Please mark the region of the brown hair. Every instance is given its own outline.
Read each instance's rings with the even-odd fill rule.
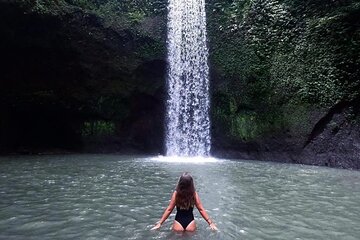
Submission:
[[[185,172],[180,176],[176,189],[177,192],[176,197],[176,206],[182,209],[188,209],[194,205],[195,201],[195,189],[193,179],[191,175],[187,172]]]

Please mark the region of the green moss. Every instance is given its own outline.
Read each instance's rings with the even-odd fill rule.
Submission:
[[[229,136],[250,141],[284,129],[290,129],[293,133],[304,134],[310,129],[309,123],[310,107],[315,108],[329,107],[340,101],[350,101],[359,97],[360,75],[360,36],[359,23],[360,5],[356,0],[336,1],[307,0],[305,5],[303,0],[209,0],[207,4],[208,29],[211,69],[220,74],[217,80],[222,83],[214,86],[213,107],[213,117],[215,124],[222,125]],[[62,10],[81,8],[84,12],[93,14],[100,17],[105,27],[128,32],[135,46],[130,52],[112,60],[128,75],[123,81],[113,80],[109,87],[91,101],[92,112],[100,113],[108,118],[121,119],[127,115],[126,99],[134,90],[153,94],[158,87],[159,81],[144,82],[131,75],[143,62],[155,59],[164,59],[166,43],[162,35],[166,26],[165,20],[167,1],[163,0],[34,0],[15,0],[25,4],[35,11],[42,13],[57,13]]]
[[[60,11],[61,11],[61,7],[62,7],[67,3],[63,0],[15,0],[13,1],[18,3],[22,6],[31,11],[37,12],[43,14],[55,14]]]
[[[265,136],[270,133],[277,131],[283,126],[283,120],[278,112],[265,112],[261,113],[257,112],[249,106],[239,106],[234,97],[225,93],[219,94],[218,92],[213,99],[215,104],[212,109],[212,117],[216,125],[222,126],[228,136],[235,139],[245,141],[250,141],[258,139]]]
[[[166,56],[166,47],[164,43],[159,41],[151,41],[147,42],[146,42],[137,48],[136,54],[140,57],[145,60],[160,59],[164,57],[162,56]]]
[[[118,95],[108,95],[106,96],[100,96],[93,100],[92,102],[90,111],[107,119],[110,119],[120,121],[125,119],[128,115],[130,110],[129,108],[129,104],[128,99]]]
[[[130,12],[128,13],[128,17],[131,22],[136,23],[134,24],[140,23],[145,20],[146,14],[145,12],[137,10],[137,11]]]
[[[213,124],[217,126],[221,126],[221,131],[230,138],[242,141],[256,141],[277,134],[286,132],[294,136],[303,136],[309,133],[312,128],[311,115],[311,105],[303,104],[288,104],[281,107],[275,105],[269,106],[257,104],[251,105],[246,105],[244,101],[237,102],[236,98],[227,93],[221,92],[223,93],[215,93],[213,100],[212,114]],[[254,96],[252,100],[256,99]]]
[[[94,121],[88,122],[84,122],[83,127],[81,132],[82,134],[82,136],[105,136],[114,135],[115,131],[115,125],[113,122],[103,121]]]
[[[227,115],[225,114],[218,108],[213,111],[216,125],[220,123],[227,133],[229,137],[239,140],[246,141],[258,140],[274,132],[278,132],[283,126],[283,120],[279,116],[274,114],[270,115],[262,115],[258,113],[254,112],[234,113]]]
[[[216,125],[223,125],[228,135],[239,139],[248,140],[257,138],[286,129],[296,135],[306,134],[311,129],[310,122],[311,110],[316,109],[328,108],[340,101],[350,101],[359,97],[360,75],[360,62],[359,53],[360,31],[358,27],[359,21],[360,5],[353,0],[338,2],[309,0],[306,4],[298,0],[284,0],[280,1],[266,0],[245,1],[237,0],[232,1],[212,0],[207,4],[208,25],[210,44],[210,56],[211,66],[220,76],[221,84],[216,85],[213,101],[213,117]],[[217,97],[220,91],[223,97]]]

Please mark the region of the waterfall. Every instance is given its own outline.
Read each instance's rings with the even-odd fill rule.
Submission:
[[[209,110],[210,106],[209,95],[209,82],[208,51],[206,43],[206,25],[205,0],[169,0],[168,25],[168,73],[167,80],[168,92],[167,107],[166,130],[166,154],[169,156],[209,156],[210,152],[210,129]]]

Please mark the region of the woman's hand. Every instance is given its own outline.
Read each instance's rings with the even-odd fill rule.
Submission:
[[[218,229],[215,224],[216,223],[212,223],[209,225],[211,230],[216,231],[218,231]]]
[[[160,229],[161,225],[162,224],[158,223],[152,228],[150,229],[152,230],[156,230]]]

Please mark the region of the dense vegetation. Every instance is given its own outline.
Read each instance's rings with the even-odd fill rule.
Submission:
[[[359,69],[360,60],[359,55],[360,34],[359,27],[360,4],[356,1],[342,1],[327,0],[323,1],[309,0],[305,1],[287,0],[259,0],[249,1],[245,0],[223,1],[209,1],[209,25],[211,54],[213,65],[225,81],[215,88],[214,114],[216,118],[225,122],[233,135],[247,139],[262,136],[267,132],[279,128],[295,131],[308,131],[306,124],[309,120],[312,108],[328,108],[342,101],[352,101],[359,97],[360,78]]]
[[[245,140],[251,140],[282,129],[293,131],[297,134],[307,134],[310,126],[305,126],[309,121],[312,108],[328,108],[342,101],[351,101],[359,97],[359,63],[360,36],[359,25],[360,3],[353,0],[327,0],[323,1],[313,0],[302,1],[294,0],[235,0],[229,1],[211,0],[207,2],[209,39],[209,45],[211,52],[211,67],[220,80],[215,82],[213,88],[213,116],[215,121],[224,126],[228,135]],[[160,30],[156,33],[147,31],[144,23],[152,17],[159,16],[165,18],[167,1],[161,0],[134,1],[94,0],[61,0],[55,1],[40,0],[32,2],[36,11],[53,11],[57,6],[73,5],[94,13],[103,18],[111,27],[132,28],[140,35],[153,36],[158,40],[137,50],[144,59],[164,56],[164,37]],[[161,22],[160,29],[165,29],[165,23]]]
[[[217,138],[237,142],[253,142],[276,136],[294,136],[302,145],[315,132],[320,123],[330,124],[327,115],[346,107],[346,118],[353,122],[358,121],[357,105],[360,101],[360,2],[352,0],[207,0],[208,33],[210,54],[213,135]],[[83,127],[79,132],[86,136],[96,134],[117,134],[125,131],[121,127],[142,116],[149,117],[154,106],[164,101],[166,48],[166,24],[167,0],[14,0],[27,14],[52,17],[64,22],[62,27],[49,33],[52,37],[44,40],[45,49],[54,48],[52,41],[55,37],[67,39],[55,46],[77,53],[75,58],[66,58],[59,67],[72,72],[57,74],[75,79],[65,81],[60,75],[57,89],[26,89],[33,92],[12,92],[18,97],[31,96],[36,103],[43,99],[60,102],[80,114]],[[2,26],[9,29],[4,35],[10,39],[17,25]],[[14,99],[3,87],[1,93]],[[36,41],[36,36],[23,41]],[[54,80],[48,79],[49,85],[54,86]],[[137,137],[132,136],[128,141],[133,141]]]
[[[98,137],[115,137],[109,145],[115,146],[115,150],[129,145],[147,151],[160,151],[162,134],[159,130],[163,113],[161,101],[165,67],[166,15],[166,3],[159,4],[151,10],[153,2],[137,1],[78,1],[18,0],[0,3],[0,14],[3,20],[0,24],[0,30],[3,36],[0,40],[3,56],[5,60],[3,78],[0,84],[0,152],[38,151],[49,148],[69,148],[83,149],[87,144],[83,141],[91,135],[96,142]],[[154,120],[147,120],[149,128],[157,127],[153,130],[145,128],[137,129],[148,116]],[[152,131],[161,137],[154,140],[154,136],[148,135]]]

